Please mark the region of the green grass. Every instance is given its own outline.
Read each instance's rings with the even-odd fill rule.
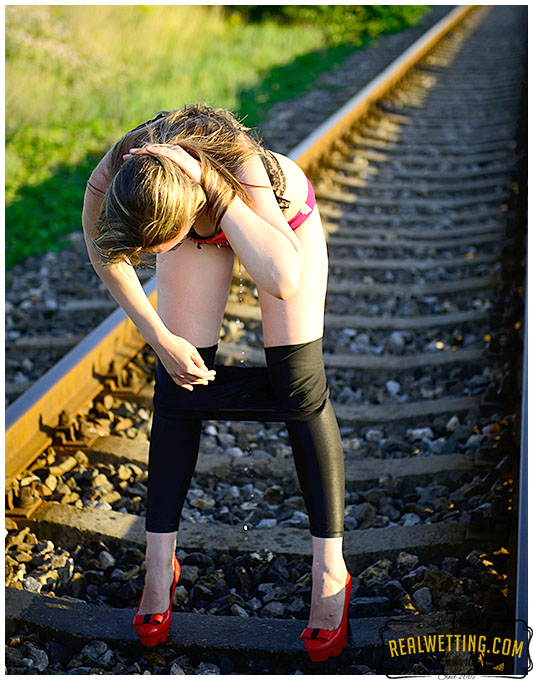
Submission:
[[[258,23],[247,23],[239,13],[224,11],[223,6],[35,6],[13,5],[6,7],[6,264],[8,268],[30,255],[63,248],[62,236],[79,228],[85,180],[101,155],[124,131],[153,116],[160,109],[179,108],[185,103],[202,101],[227,108],[245,116],[248,124],[255,125],[263,119],[273,103],[303,94],[320,73],[346,58],[354,48],[354,42],[331,45],[320,26],[276,22],[274,18]]]

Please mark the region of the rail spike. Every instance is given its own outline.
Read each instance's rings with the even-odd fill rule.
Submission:
[[[134,397],[146,386],[147,378],[147,373],[133,362],[122,368],[117,368],[116,361],[112,360],[109,365],[108,372],[100,376],[101,381],[104,387],[104,393],[126,399]]]
[[[19,479],[6,477],[5,482],[5,516],[16,518],[29,518],[41,504],[42,500],[30,486],[21,487]]]
[[[58,420],[58,425],[54,428],[53,435],[53,446],[70,449],[72,448],[77,449],[91,446],[98,438],[98,434],[86,428],[85,424],[81,420],[80,416],[75,417],[67,411],[63,410],[60,414]]]

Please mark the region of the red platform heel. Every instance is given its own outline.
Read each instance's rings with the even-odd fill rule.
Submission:
[[[179,580],[181,571],[180,564],[174,554],[174,578],[170,590],[170,601],[168,609],[164,613],[146,614],[138,614],[139,607],[142,600],[142,596],[133,619],[133,625],[138,635],[141,644],[147,646],[155,646],[166,641],[169,633],[172,611],[172,604],[175,588]]]
[[[333,630],[306,627],[300,635],[300,639],[305,639],[305,648],[312,662],[319,662],[328,660],[331,656],[335,657],[341,654],[347,643],[348,617],[348,607],[350,598],[352,582],[350,573],[347,574],[345,589],[345,600],[343,613],[339,627]]]

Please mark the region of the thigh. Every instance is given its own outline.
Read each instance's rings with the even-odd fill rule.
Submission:
[[[224,312],[228,297],[232,277],[234,254],[231,248],[204,244],[199,250],[194,242],[187,239],[175,250],[157,256],[157,310],[163,322],[171,332],[184,338],[197,347],[210,347],[218,342]]]
[[[310,342],[319,338],[323,335],[325,297],[327,284],[328,266],[327,247],[318,209],[316,206],[313,212],[294,232],[304,247],[304,258],[300,286],[296,294],[287,300],[279,300],[258,287],[258,292],[262,315],[264,347]]]

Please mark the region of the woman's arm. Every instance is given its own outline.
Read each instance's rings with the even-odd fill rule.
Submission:
[[[259,157],[255,155],[243,164],[237,178],[245,183],[247,191],[255,204],[251,208],[236,195],[221,220],[221,226],[235,252],[258,285],[272,295],[280,299],[288,299],[299,289],[303,258],[303,247],[294,232],[289,226],[274,196],[268,175]]]
[[[125,262],[114,265],[103,265],[97,253],[91,243],[91,239],[97,236],[96,222],[100,214],[105,192],[110,182],[107,166],[108,152],[92,173],[89,179],[84,198],[82,217],[84,236],[90,261],[97,274],[117,302],[124,310],[149,344],[155,343],[164,333],[166,329],[147,297],[133,267]]]
[[[208,371],[201,357],[193,346],[184,339],[174,335],[167,329],[146,295],[133,266],[124,262],[110,265],[103,265],[90,240],[97,235],[96,222],[100,214],[105,192],[111,180],[108,170],[109,151],[90,176],[84,198],[82,221],[85,241],[90,261],[97,274],[118,304],[122,307],[148,344],[154,348],[169,373],[179,385],[191,390],[191,384],[207,384],[207,380],[213,379],[214,371]],[[185,378],[177,378],[181,374]]]

